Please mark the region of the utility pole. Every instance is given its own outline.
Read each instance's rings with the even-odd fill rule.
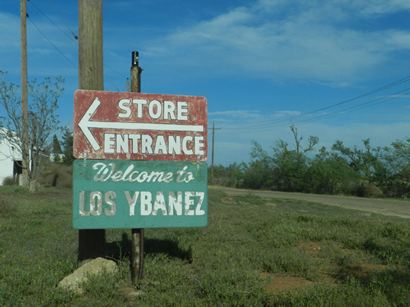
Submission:
[[[102,30],[102,0],[79,0],[78,5],[79,19],[78,17],[79,27],[79,88],[91,90],[103,90],[103,53]],[[104,255],[105,239],[105,229],[88,229],[86,230],[79,230],[79,250],[78,259],[83,260],[93,258]]]
[[[26,23],[27,13],[26,0],[20,0],[20,11],[21,33],[21,83],[22,105],[22,136],[21,134],[22,140],[22,185],[29,188],[30,184],[30,172],[29,165],[30,167],[29,154],[29,126],[28,103],[28,97],[27,74],[27,36]]]
[[[222,128],[215,128],[215,123],[213,120],[212,129],[212,144],[211,161],[211,183],[213,183],[214,179],[214,151],[215,145],[214,147],[215,135],[215,130],[219,130]]]
[[[143,277],[144,253],[144,229],[137,228],[132,230],[131,263],[131,276],[132,282],[135,286],[137,281]],[[130,73],[131,77],[130,84],[130,88],[131,92],[141,92],[141,75],[142,69],[139,65],[139,55],[137,51],[133,51],[132,54],[131,69]]]

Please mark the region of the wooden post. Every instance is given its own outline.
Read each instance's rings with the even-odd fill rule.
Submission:
[[[30,182],[30,172],[29,167],[30,163],[29,156],[29,125],[28,102],[27,69],[27,40],[26,21],[27,13],[26,0],[20,0],[20,11],[21,33],[21,83],[22,105],[22,127],[21,125],[22,138],[22,185],[29,188]]]
[[[131,92],[141,92],[141,75],[142,69],[139,65],[139,55],[138,51],[134,51],[132,52],[132,56],[131,73],[130,71],[131,77]]]
[[[131,264],[131,275],[132,282],[135,286],[138,282],[143,276],[144,254],[144,229],[132,229]],[[139,65],[138,51],[132,51],[132,56],[131,73],[130,71],[131,79],[131,83],[130,87],[132,92],[141,92],[141,75],[142,69]]]
[[[79,89],[103,90],[103,54],[102,31],[102,0],[79,0],[78,5],[79,19],[78,17],[79,27]],[[105,229],[93,229],[91,230],[79,230],[79,250],[78,259],[83,260],[93,258],[104,255],[105,239]]]

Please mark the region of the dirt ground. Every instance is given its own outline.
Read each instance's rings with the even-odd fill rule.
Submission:
[[[210,186],[209,189],[218,189],[222,190],[229,195],[244,195],[250,193],[252,193],[258,196],[263,197],[285,199],[300,200],[349,209],[359,210],[361,211],[380,214],[388,216],[394,216],[404,218],[410,218],[410,200],[403,200],[375,198],[365,198],[349,196],[329,195],[298,193],[283,192],[271,191],[253,190],[239,189],[215,186]]]

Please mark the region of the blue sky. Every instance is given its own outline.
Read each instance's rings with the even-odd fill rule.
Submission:
[[[406,0],[352,0],[302,1],[292,0],[226,1],[210,0],[206,1],[124,0],[110,1],[104,0],[104,90],[125,91],[129,71],[131,50],[140,51],[140,63],[143,68],[142,92],[207,96],[208,101],[209,123],[213,122],[221,129],[216,132],[216,162],[224,164],[249,160],[252,139],[258,142],[269,150],[279,138],[292,142],[289,125],[294,123],[306,140],[309,135],[319,136],[321,145],[330,146],[339,138],[349,145],[359,145],[362,139],[369,137],[374,145],[387,145],[397,139],[408,137],[410,129],[410,77],[410,41],[410,2]],[[73,94],[77,86],[77,42],[71,33],[77,33],[77,1],[61,1],[29,0],[28,5],[28,73],[30,79],[62,75],[65,79],[65,91],[60,102],[59,116],[65,125],[72,126]],[[8,72],[8,79],[18,83],[20,66],[19,31],[19,0],[2,0],[0,4],[0,70]]]

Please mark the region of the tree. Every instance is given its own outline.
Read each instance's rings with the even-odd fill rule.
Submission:
[[[64,156],[64,163],[69,164],[71,164],[74,159],[73,154],[73,133],[70,129],[66,127],[64,130],[63,137],[62,135],[63,144],[64,152],[63,150]]]
[[[410,166],[410,138],[403,140],[398,140],[392,143],[390,147],[385,147],[384,150],[385,154],[384,155],[384,160],[388,165],[388,169],[390,176],[398,173],[404,169]]]
[[[319,140],[319,138],[315,136],[309,136],[307,146],[303,148],[302,143],[303,137],[299,137],[298,132],[298,131],[295,125],[292,125],[289,127],[293,135],[295,142],[295,150],[297,155],[300,155],[303,151],[303,153],[307,153],[313,150],[316,145],[318,144]]]
[[[56,135],[54,134],[53,138],[52,151],[55,154],[61,154],[62,152],[61,146],[59,141]]]
[[[352,186],[356,185],[359,179],[356,173],[348,164],[345,160],[327,151],[325,147],[322,147],[319,152],[311,162],[307,171],[305,178],[305,191],[307,192],[333,194],[346,193],[351,193]]]
[[[227,166],[219,165],[214,165],[214,180],[213,184],[232,187],[241,187],[243,184],[243,177],[244,169],[246,169],[246,163],[237,164],[239,163],[233,163]],[[209,166],[208,171],[208,175],[211,170]]]
[[[260,144],[254,142],[251,154],[252,160],[244,170],[243,186],[257,189],[260,188],[267,188],[288,191],[304,191],[306,183],[305,179],[310,160],[306,154],[312,151],[319,141],[318,137],[310,136],[306,144],[302,144],[303,137],[299,136],[297,128],[293,124],[290,128],[295,142],[295,149],[290,149],[288,143],[283,140],[279,139],[273,148],[273,154],[269,155]]]
[[[289,149],[289,144],[282,140],[278,140],[273,150],[274,177],[275,187],[280,190],[289,191],[296,191],[300,192],[305,190],[306,186],[306,176],[310,160],[307,155],[310,152],[314,150],[319,141],[318,137],[312,136],[309,137],[306,145],[302,145],[303,137],[299,136],[297,128],[293,124],[290,128],[294,141],[294,149]]]
[[[273,168],[272,159],[266,151],[262,147],[260,144],[254,141],[252,149],[251,154],[252,161],[248,165],[243,168],[244,169],[243,182],[242,181],[243,186],[254,189],[267,188],[272,188],[273,184],[273,175],[272,170]]]
[[[46,78],[41,81],[34,80],[29,83],[29,138],[28,142],[31,159],[31,166],[28,172],[28,179],[29,183],[37,179],[42,160],[46,147],[50,142],[51,134],[59,129],[59,120],[57,114],[58,100],[63,90],[63,86],[64,80],[60,77],[55,78]],[[19,86],[9,81],[5,80],[5,73],[1,73],[0,86],[0,105],[3,109],[5,115],[0,122],[2,136],[6,138],[21,151],[22,127],[21,101],[18,95],[19,90]]]
[[[337,141],[332,147],[335,155],[345,160],[356,173],[360,177],[361,181],[356,192],[357,196],[377,196],[382,193],[381,190],[387,184],[388,176],[386,165],[383,161],[384,150],[379,147],[372,147],[369,139],[364,139],[362,149],[356,147],[350,148],[344,145],[342,141]]]
[[[54,162],[59,162],[61,161],[60,154],[62,154],[62,151],[60,143],[56,135],[57,134],[54,134],[52,144],[52,149],[51,154],[52,152]]]
[[[392,196],[410,197],[410,138],[403,140],[398,140],[392,143],[390,147],[384,148],[383,160],[386,166],[387,175],[388,179],[385,184],[384,189],[385,194]]]

